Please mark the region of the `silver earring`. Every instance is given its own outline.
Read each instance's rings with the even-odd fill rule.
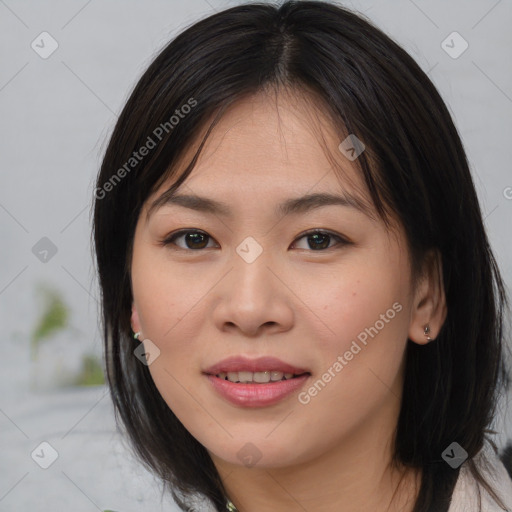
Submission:
[[[432,338],[430,336],[430,327],[427,323],[424,328],[424,334],[426,337],[428,342],[432,341]]]
[[[139,332],[134,333],[133,337],[134,337],[135,340],[139,341],[139,337],[141,334],[140,330]]]

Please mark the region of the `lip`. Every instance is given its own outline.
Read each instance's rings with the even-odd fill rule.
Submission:
[[[309,378],[311,374],[307,373],[300,376],[286,380],[271,382],[263,384],[253,383],[235,383],[219,378],[214,375],[206,375],[206,376],[216,392],[220,394],[224,399],[237,406],[249,408],[263,407],[273,405],[279,402],[291,394],[299,390]]]
[[[228,372],[247,371],[251,372],[272,371],[277,371],[285,373],[292,373],[298,375],[305,373],[309,373],[308,370],[291,365],[271,356],[266,356],[253,359],[241,356],[234,356],[223,360],[206,369],[204,373],[214,376],[222,372]]]
[[[203,372],[216,392],[226,400],[235,405],[249,408],[270,406],[279,402],[302,387],[311,375],[309,371],[284,362],[276,357],[266,356],[253,359],[241,356],[234,356],[225,359],[208,368]],[[294,374],[299,376],[290,379],[265,383],[234,383],[215,376],[220,373],[237,372],[241,371],[255,372],[270,371],[275,371]]]

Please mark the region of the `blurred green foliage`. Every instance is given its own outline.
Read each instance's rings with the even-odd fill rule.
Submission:
[[[31,357],[33,361],[37,358],[38,348],[41,343],[49,338],[58,331],[67,327],[69,320],[69,309],[64,302],[60,293],[56,290],[44,285],[38,285],[38,291],[42,298],[43,306],[43,310],[36,324],[31,337]]]
[[[59,331],[69,328],[70,309],[65,303],[61,293],[57,290],[47,285],[39,284],[36,290],[41,299],[42,305],[42,311],[38,319],[32,332],[30,344],[31,357],[32,361],[37,359],[39,347],[41,343],[48,340]],[[90,354],[84,354],[82,357],[82,365],[78,375],[75,376],[64,385],[88,386],[101,385],[105,384],[104,372],[100,360],[97,356]]]
[[[87,354],[82,357],[82,368],[80,374],[76,377],[75,385],[84,386],[88,386],[101,385],[105,383],[104,374],[100,361],[95,355]]]

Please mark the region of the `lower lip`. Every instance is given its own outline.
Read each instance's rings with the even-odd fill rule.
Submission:
[[[233,404],[244,407],[262,407],[272,405],[277,403],[302,387],[310,375],[305,374],[294,378],[262,384],[240,383],[234,383],[217,377],[213,375],[207,375],[208,379],[216,391],[223,397]]]

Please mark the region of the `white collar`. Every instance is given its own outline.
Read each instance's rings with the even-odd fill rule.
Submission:
[[[479,510],[483,512],[503,512],[503,510],[494,500],[481,484],[480,486],[471,473],[467,461],[460,467],[459,475],[452,496],[450,506],[448,512],[471,512]],[[502,500],[508,511],[512,511],[512,480],[503,464],[488,442],[485,442],[483,449],[473,458],[478,468],[494,491]],[[481,509],[478,508],[478,492],[477,487],[479,487],[481,496],[482,504]]]

